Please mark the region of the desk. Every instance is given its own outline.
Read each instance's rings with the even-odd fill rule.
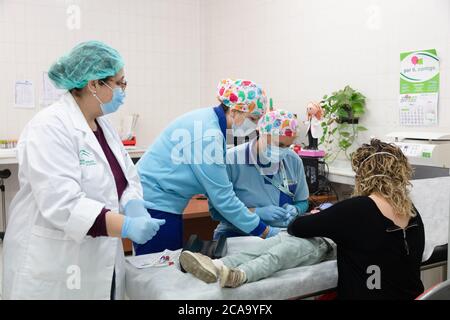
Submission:
[[[326,195],[311,195],[308,200],[309,200],[310,210],[314,207],[324,203],[336,203],[338,199],[337,198],[335,195],[328,194]]]
[[[203,240],[212,240],[213,235],[214,231],[217,226],[219,222],[212,219],[209,211],[208,200],[204,198],[200,198],[194,197],[189,203],[185,209],[183,215],[183,241],[186,242],[191,234],[196,234]]]
[[[18,164],[17,153],[17,149],[15,148],[13,149],[0,149],[0,165],[7,165]],[[135,147],[130,148],[126,147],[126,149],[133,160],[138,160],[146,151],[146,149]]]
[[[134,161],[132,162],[136,164],[139,159],[143,156],[146,151],[147,150],[142,148],[136,147],[125,147],[129,154],[131,159]]]
[[[16,155],[16,149],[0,149],[0,164],[17,164],[18,162]]]
[[[337,183],[348,185],[354,185],[355,174],[351,167],[350,161],[346,160],[336,160],[328,165],[329,169],[329,173],[328,180],[332,182]]]

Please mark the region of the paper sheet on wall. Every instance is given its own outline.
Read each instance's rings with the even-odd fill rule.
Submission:
[[[400,115],[400,125],[407,126],[432,126],[438,124],[438,111],[440,78],[440,63],[435,49],[430,50],[407,52],[401,54],[400,88],[400,97],[399,101]]]
[[[16,81],[15,84],[15,93],[14,91],[15,99],[15,105],[13,105],[17,108],[31,108],[29,109],[35,108],[35,104],[34,87],[32,81],[27,80],[24,80],[20,81]]]
[[[408,126],[419,126],[436,125],[438,120],[437,108],[438,104],[438,100],[439,96],[438,93],[425,93],[423,94],[413,94],[401,95],[400,102],[400,121],[401,125]]]
[[[41,102],[41,105],[45,107],[49,106],[55,102],[59,100],[59,99],[65,92],[65,90],[62,90],[55,87],[55,86],[48,76],[48,72],[43,72],[43,94]]]

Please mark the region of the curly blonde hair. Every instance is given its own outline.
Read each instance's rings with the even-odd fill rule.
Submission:
[[[352,167],[356,174],[355,183],[354,196],[368,196],[374,193],[379,194],[388,201],[398,215],[412,217],[416,216],[409,194],[410,180],[413,174],[413,170],[408,160],[401,150],[395,145],[382,142],[376,139],[372,139],[370,144],[365,144],[354,152],[351,159]]]

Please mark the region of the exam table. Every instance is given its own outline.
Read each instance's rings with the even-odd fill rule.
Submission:
[[[316,265],[302,267],[281,271],[268,278],[233,289],[221,289],[218,283],[207,284],[188,274],[180,272],[178,263],[171,267],[159,268],[138,269],[126,262],[126,289],[127,295],[130,299],[145,300],[169,299],[176,300],[219,300],[223,299],[238,300],[248,300],[299,299],[319,295],[336,287],[338,278],[336,261],[326,261]],[[450,177],[438,178],[412,181],[413,185],[411,197],[424,222],[426,242],[423,258],[424,264],[424,269],[447,264],[447,251],[450,204]],[[228,254],[239,252],[242,248],[248,248],[264,240],[255,237],[228,238]]]

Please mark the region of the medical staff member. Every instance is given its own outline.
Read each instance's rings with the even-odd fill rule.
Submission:
[[[49,70],[49,77],[57,87],[68,90],[59,101],[37,114],[26,126],[18,144],[19,175],[20,189],[10,206],[10,217],[4,244],[3,296],[7,299],[111,299],[124,297],[124,257],[121,238],[127,238],[143,244],[155,235],[163,221],[151,219],[144,208],[149,205],[142,200],[142,189],[137,172],[118,135],[109,122],[103,116],[115,112],[124,102],[126,84],[123,68],[124,62],[116,50],[100,42],[92,41],[79,44],[69,53],[58,60]]]
[[[266,95],[263,89],[251,81],[230,79],[221,81],[218,87],[218,98],[221,104],[214,108],[199,109],[186,114],[175,120],[165,129],[137,164],[138,170],[144,190],[144,199],[153,204],[149,212],[152,217],[168,221],[153,239],[145,245],[134,244],[137,255],[163,251],[165,249],[175,250],[183,246],[183,234],[182,213],[192,197],[197,194],[206,194],[213,207],[229,221],[243,232],[264,238],[274,236],[279,229],[268,227],[258,216],[251,212],[236,196],[227,174],[225,162],[227,129],[232,129],[233,135],[255,131],[258,119],[265,113],[267,101]]]
[[[278,227],[287,227],[290,221],[308,210],[308,205],[309,192],[302,161],[298,155],[289,148],[297,137],[297,132],[299,123],[292,113],[282,110],[269,111],[259,122],[257,130],[260,135],[251,141],[228,150],[227,155],[227,171],[237,197],[267,224]],[[247,234],[238,229],[216,210],[211,208],[213,218],[221,222],[213,233],[216,240],[221,236],[230,237],[243,236]]]

